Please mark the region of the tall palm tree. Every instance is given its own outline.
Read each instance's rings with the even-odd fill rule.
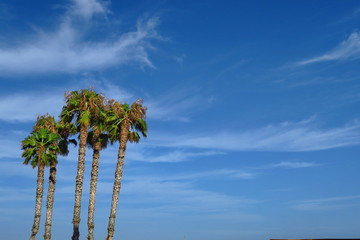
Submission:
[[[108,135],[104,132],[106,124],[106,115],[104,109],[100,109],[100,113],[98,117],[92,119],[92,131],[89,132],[88,139],[88,144],[93,150],[93,157],[91,174],[90,187],[89,197],[88,214],[88,240],[94,240],[94,219],[95,209],[96,193],[98,174],[100,151],[105,148],[106,148],[108,140]]]
[[[39,228],[41,214],[42,200],[43,196],[44,178],[44,170],[45,166],[49,166],[52,162],[56,162],[56,153],[58,150],[57,142],[59,138],[58,134],[49,132],[46,128],[40,128],[33,131],[30,136],[29,136],[22,141],[22,150],[24,150],[21,157],[24,157],[24,164],[28,164],[30,163],[33,168],[38,167],[36,196],[35,213],[31,236],[30,235],[30,240],[34,240]]]
[[[54,146],[58,146],[57,151],[53,154],[59,154],[65,156],[69,154],[68,148],[68,144],[72,143],[76,145],[76,141],[73,139],[68,139],[69,134],[76,132],[75,126],[71,124],[66,124],[60,121],[61,122],[56,123],[53,117],[46,114],[45,115],[39,116],[35,126],[34,127],[34,131],[38,131],[41,128],[45,128],[50,132],[55,134],[59,134],[59,138],[58,141],[53,143]],[[51,240],[51,234],[52,218],[54,198],[56,178],[56,172],[57,160],[50,163],[50,168],[48,189],[47,196],[46,214],[45,227],[44,240]]]
[[[79,230],[80,219],[81,203],[83,181],[85,166],[85,162],[86,146],[88,135],[88,130],[90,126],[91,122],[90,121],[92,117],[96,118],[99,114],[99,109],[104,101],[104,97],[91,89],[84,89],[84,90],[68,92],[65,95],[66,104],[63,108],[60,116],[63,121],[68,123],[73,122],[75,123],[78,129],[79,135],[79,146],[78,161],[76,181],[75,194],[75,198],[73,218],[73,233],[72,240],[79,240],[80,233]]]
[[[122,104],[111,99],[108,104],[109,111],[108,124],[108,129],[111,142],[119,141],[118,159],[115,174],[111,206],[108,227],[108,233],[107,240],[111,240],[113,239],[118,201],[121,184],[121,182],[127,141],[139,143],[140,138],[139,131],[146,138],[147,126],[145,119],[146,115],[146,108],[142,104],[142,100],[138,100],[131,105],[131,108],[127,103]]]

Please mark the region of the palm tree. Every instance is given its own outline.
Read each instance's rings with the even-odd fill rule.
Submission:
[[[39,116],[36,124],[34,127],[34,132],[41,128],[45,128],[50,132],[55,134],[59,134],[59,138],[58,142],[54,142],[53,145],[58,147],[57,152],[53,153],[58,154],[65,156],[69,154],[68,148],[68,144],[72,143],[76,145],[76,141],[73,139],[68,140],[69,133],[74,133],[76,129],[74,125],[61,122],[56,123],[53,117],[47,114],[42,116]],[[50,169],[48,189],[47,197],[46,214],[45,227],[44,240],[51,240],[51,234],[52,218],[54,198],[56,178],[56,171],[57,161],[52,161],[50,164]]]
[[[92,131],[89,132],[88,139],[88,144],[93,150],[93,157],[91,174],[90,187],[89,199],[88,212],[88,240],[94,240],[94,221],[95,207],[96,193],[97,183],[100,152],[102,149],[106,148],[108,140],[108,135],[104,133],[104,131],[106,124],[106,115],[104,109],[100,109],[101,113],[99,115],[96,119],[92,119]]]
[[[131,108],[127,103],[122,104],[111,99],[108,104],[109,112],[108,123],[109,125],[108,129],[111,142],[119,141],[118,159],[115,174],[111,206],[108,227],[108,233],[107,240],[111,240],[113,239],[117,207],[121,183],[124,160],[127,142],[139,142],[140,138],[139,131],[146,138],[147,126],[145,119],[146,113],[146,108],[142,104],[142,100],[138,100],[131,105]]]
[[[44,170],[45,166],[49,166],[53,162],[57,161],[56,157],[56,153],[58,150],[57,142],[59,138],[58,134],[50,132],[44,128],[40,128],[33,131],[30,136],[29,136],[22,141],[22,150],[24,150],[21,156],[25,158],[24,163],[26,165],[30,163],[33,168],[38,167],[36,196],[35,213],[31,236],[30,235],[30,240],[34,240],[39,228],[41,214],[42,200],[43,196],[44,178]]]
[[[49,180],[47,198],[45,228],[44,240],[49,240],[51,237],[51,232],[52,214],[54,198],[55,189],[56,171],[57,160],[51,161],[50,168]],[[38,131],[42,128],[46,129],[47,130],[51,133],[57,134],[57,130],[55,125],[55,121],[53,117],[48,115],[49,114],[44,114],[46,115],[38,116],[37,121],[33,129],[34,131]],[[54,142],[52,146],[57,146],[58,142]]]
[[[63,108],[60,116],[62,120],[66,123],[74,122],[78,128],[79,136],[79,146],[78,161],[76,181],[75,194],[75,198],[73,218],[73,233],[72,240],[79,240],[80,233],[79,231],[81,204],[82,191],[83,181],[85,166],[85,162],[86,146],[88,135],[88,130],[90,126],[90,121],[92,117],[96,118],[99,114],[99,109],[102,104],[103,106],[104,97],[91,89],[86,89],[84,90],[68,92],[65,94],[66,104]]]

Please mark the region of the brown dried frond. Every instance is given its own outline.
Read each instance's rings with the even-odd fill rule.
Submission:
[[[48,130],[49,132],[56,133],[57,131],[55,123],[54,117],[46,113],[46,114],[37,116],[37,120],[35,125],[33,128],[34,131],[38,131],[40,128],[44,128]]]
[[[64,94],[65,99],[67,99],[71,98],[72,92],[70,91],[66,91]]]
[[[146,107],[142,105],[143,100],[142,99],[138,99],[132,104],[129,113],[129,118],[133,120],[141,119],[142,118],[144,119],[146,116],[146,112],[147,108]]]
[[[115,101],[112,106],[112,110],[116,115],[120,116],[124,115],[124,111],[123,106],[120,102],[116,101]]]

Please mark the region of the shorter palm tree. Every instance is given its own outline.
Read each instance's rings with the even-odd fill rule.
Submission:
[[[50,164],[57,161],[56,157],[56,153],[59,149],[58,145],[56,144],[59,138],[58,134],[49,132],[46,128],[39,128],[38,130],[34,130],[27,138],[22,141],[22,149],[23,150],[22,156],[26,165],[30,163],[33,168],[38,167],[37,182],[35,212],[34,220],[30,240],[34,240],[36,235],[38,232],[41,214],[42,200],[43,196],[44,178],[44,172],[45,166],[50,166]]]
[[[59,135],[59,140],[53,144],[58,146],[56,154],[59,154],[63,156],[67,156],[69,152],[68,145],[71,143],[75,145],[78,143],[73,139],[68,139],[69,135],[76,132],[76,128],[73,124],[65,123],[61,121],[56,123],[53,117],[46,114],[42,116],[38,117],[38,120],[34,128],[36,130],[42,127],[45,128],[51,132]],[[44,240],[50,240],[51,238],[52,217],[53,209],[55,188],[57,167],[57,161],[52,161],[50,165],[49,181],[48,188],[47,196],[46,213],[45,227]]]

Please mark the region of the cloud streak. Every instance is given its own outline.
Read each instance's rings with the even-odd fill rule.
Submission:
[[[53,94],[49,93],[41,94],[22,94],[10,95],[0,98],[0,120],[11,122],[17,121],[18,122],[22,122],[35,121],[38,114],[43,114],[48,113],[55,116],[59,115],[63,102],[63,93],[59,93]]]
[[[340,45],[326,53],[322,55],[318,56],[298,62],[298,65],[306,65],[314,63],[329,61],[346,60],[352,60],[360,58],[360,32],[353,32],[346,40],[340,43]]]
[[[313,120],[307,120],[299,122],[286,122],[276,125],[271,125],[246,131],[241,131],[237,130],[233,132],[225,131],[214,132],[212,135],[180,135],[175,133],[176,138],[169,135],[158,136],[154,143],[160,146],[177,147],[185,147],[209,149],[241,151],[269,151],[292,152],[313,151],[358,145],[360,144],[360,122],[355,121],[344,126],[328,129],[320,129],[315,127],[311,124]]]
[[[96,90],[108,98],[124,101],[131,103],[137,99],[137,95],[105,80],[99,81],[92,79],[86,79],[75,85],[67,86],[63,86],[63,88],[47,91],[27,92],[10,95],[5,95],[0,98],[0,120],[10,122],[24,122],[35,121],[37,114],[43,114],[48,113],[57,117],[60,113],[62,106],[64,103],[64,93],[68,90],[76,90],[81,88],[88,87],[93,84],[96,86]],[[180,97],[181,93],[173,92],[164,97],[154,98],[146,98],[144,104],[148,108],[147,115],[147,119],[158,121],[167,121],[186,122],[190,121],[189,116],[192,112],[199,109],[193,107],[194,103],[199,100],[197,97],[193,97],[188,95]]]
[[[108,13],[109,11],[107,8],[106,3],[95,0],[73,0],[73,5],[70,9],[71,14],[76,16],[80,16],[86,19],[89,19],[95,15],[104,15]]]
[[[148,118],[161,121],[173,121],[188,122],[190,121],[189,116],[192,113],[199,110],[199,102],[202,103],[201,107],[203,108],[208,106],[208,102],[203,101],[200,97],[196,96],[191,96],[188,92],[183,91],[173,92],[169,93],[164,96],[149,100],[146,104],[148,108]]]
[[[188,161],[194,158],[199,157],[203,157],[217,155],[223,154],[222,152],[216,151],[211,151],[193,152],[189,152],[181,150],[170,151],[160,155],[159,154],[155,155],[150,152],[146,150],[142,151],[136,150],[138,151],[130,151],[128,155],[128,157],[130,160],[146,162],[153,162],[151,163],[158,162],[165,162],[169,163],[174,162],[179,162]]]
[[[47,113],[56,117],[60,114],[62,107],[65,102],[64,93],[69,90],[71,91],[79,89],[84,89],[84,85],[88,88],[94,81],[97,87],[96,90],[100,93],[109,98],[119,99],[129,101],[135,101],[133,94],[117,86],[106,81],[101,82],[90,79],[77,83],[79,84],[68,86],[63,86],[63,88],[54,89],[48,90],[36,91],[5,95],[0,98],[0,120],[8,122],[34,122],[38,114],[41,115]]]
[[[156,32],[156,28],[159,19],[153,18],[146,20],[139,20],[134,31],[121,34],[111,40],[100,40],[96,41],[88,39],[87,36],[91,35],[91,23],[95,20],[94,15],[104,15],[109,11],[104,4],[95,0],[76,0],[71,8],[65,14],[59,24],[58,29],[52,32],[38,32],[35,37],[23,40],[21,45],[9,47],[4,47],[0,48],[0,72],[3,74],[28,74],[51,73],[74,73],[78,72],[98,70],[130,63],[135,62],[145,66],[154,67],[148,57],[148,51],[151,47],[149,40],[161,38]],[[77,21],[81,21],[80,25]]]
[[[356,195],[358,196],[345,196],[328,198],[305,200],[291,207],[296,210],[309,211],[320,211],[333,210],[347,208],[355,206],[359,206],[359,202],[360,196]]]
[[[319,166],[319,164],[311,162],[307,162],[291,161],[284,161],[282,162],[268,166],[271,168],[303,168],[314,167]]]

